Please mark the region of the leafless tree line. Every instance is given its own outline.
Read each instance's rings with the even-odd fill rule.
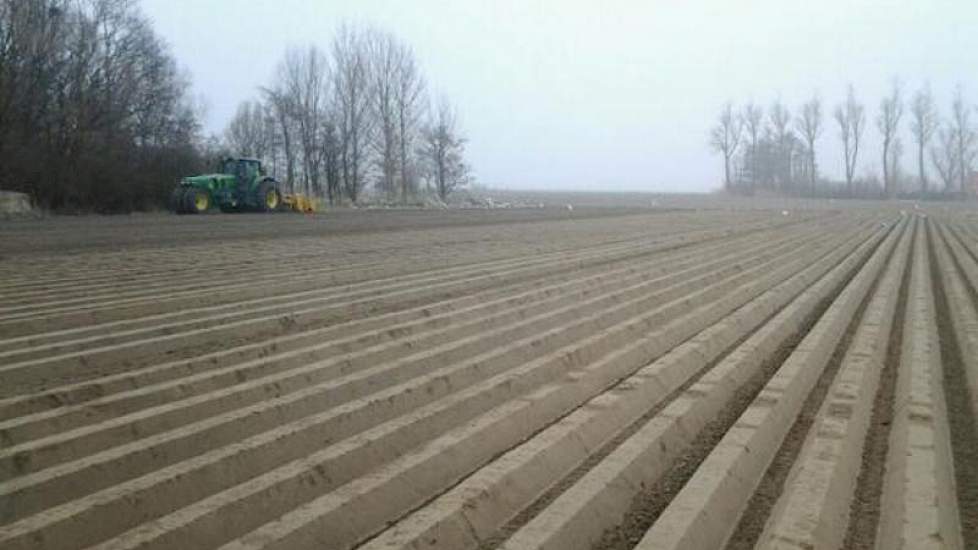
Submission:
[[[64,210],[128,211],[162,204],[176,177],[198,168],[200,160],[196,144],[199,127],[195,110],[187,96],[188,82],[178,71],[175,61],[131,0],[0,0],[0,188],[29,193],[42,207]]]
[[[417,194],[422,183],[432,187],[443,200],[453,189],[469,180],[469,170],[464,158],[465,144],[453,106],[442,97],[432,109],[425,79],[412,49],[392,34],[378,29],[341,25],[326,52],[315,46],[287,50],[270,84],[262,88],[260,99],[243,103],[225,131],[226,147],[235,154],[256,157],[264,161],[296,191],[327,198],[333,204],[345,199],[356,203],[371,183],[386,199],[406,203]]]
[[[978,152],[978,127],[972,117],[976,108],[968,103],[961,85],[956,86],[947,116],[942,116],[928,84],[921,87],[908,101],[904,100],[902,86],[895,80],[889,93],[880,101],[874,121],[881,140],[880,160],[883,180],[878,183],[873,175],[858,180],[856,173],[867,122],[866,107],[858,100],[852,85],[848,87],[846,98],[832,109],[832,117],[842,149],[845,182],[841,195],[848,196],[916,194],[921,195],[974,195],[978,181],[974,167]],[[799,106],[795,115],[778,99],[766,109],[751,102],[736,110],[730,101],[722,107],[710,134],[709,145],[724,158],[724,187],[729,192],[752,194],[760,191],[803,196],[836,194],[839,186],[820,176],[815,147],[824,130],[824,118],[821,98],[814,96]],[[907,119],[916,154],[917,172],[915,176],[904,175],[900,170],[904,147],[901,137],[901,123]],[[932,167],[941,182],[939,187],[930,176]]]

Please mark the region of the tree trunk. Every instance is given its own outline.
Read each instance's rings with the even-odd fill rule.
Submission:
[[[884,141],[883,150],[883,172],[884,192],[885,196],[889,197],[890,195],[889,164],[889,157],[888,153],[889,149],[889,145],[888,141]]]
[[[404,116],[402,111],[399,117],[400,143],[400,167],[401,187],[402,203],[407,203],[408,198],[409,184],[407,172],[407,161],[406,132]]]
[[[809,173],[810,181],[810,193],[813,198],[815,196],[816,178],[816,168],[814,144],[814,140],[809,140],[809,154],[810,156],[809,161],[810,175]]]
[[[752,136],[751,155],[751,193],[752,197],[756,193],[757,181],[758,177],[757,172],[758,165],[757,160],[757,141],[756,134]]]
[[[963,144],[960,144],[958,148],[959,179],[960,183],[960,192],[965,195],[966,191],[966,183],[968,175],[965,170],[966,166],[965,157],[966,152]]]
[[[919,175],[922,189],[922,193],[925,194],[928,192],[928,183],[926,177],[925,165],[924,156],[924,144],[922,140],[918,145],[918,155]]]
[[[725,159],[725,190],[729,193],[731,189],[730,172],[730,155],[724,155]]]

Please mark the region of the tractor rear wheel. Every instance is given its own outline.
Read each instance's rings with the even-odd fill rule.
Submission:
[[[257,191],[257,200],[258,210],[262,212],[273,212],[279,209],[282,203],[282,195],[276,184],[271,181],[267,181],[260,184]]]
[[[189,188],[185,193],[183,202],[186,213],[197,214],[206,213],[210,208],[211,202],[209,193],[203,190],[193,188]]]

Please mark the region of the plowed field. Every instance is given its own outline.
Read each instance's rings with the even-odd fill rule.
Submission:
[[[978,219],[963,209],[863,206],[858,208],[653,210],[597,208],[464,212],[371,212],[332,217],[258,216],[149,217],[22,222],[0,229],[0,549],[524,549],[978,548]]]

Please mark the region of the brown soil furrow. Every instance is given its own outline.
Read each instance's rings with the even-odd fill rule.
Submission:
[[[875,547],[880,517],[880,504],[886,468],[886,459],[889,449],[890,430],[894,420],[894,399],[900,362],[902,358],[903,341],[907,314],[907,307],[913,261],[908,261],[902,276],[892,327],[889,337],[885,362],[880,374],[879,388],[876,394],[870,422],[866,434],[860,470],[849,514],[849,523],[842,548],[854,550],[869,550]],[[915,228],[909,258],[913,258],[918,247],[922,244],[918,235],[926,231],[919,221]]]
[[[726,550],[745,550],[754,548],[758,543],[770,515],[782,494],[793,468],[806,442],[806,438],[815,421],[824,401],[855,338],[866,311],[883,278],[882,274],[873,284],[865,295],[825,368],[805,400],[792,426],[749,501],[741,518],[726,545]],[[893,262],[897,251],[893,250],[885,263]],[[904,232],[911,231],[905,228]]]
[[[968,378],[953,314],[948,300],[947,277],[952,266],[941,260],[942,255],[938,250],[943,244],[936,228],[939,222],[930,221],[928,225],[928,245],[937,309],[937,319],[945,380],[945,390],[951,435],[955,477],[962,534],[964,541],[973,548],[978,541],[978,421],[971,406],[972,397],[968,390]]]

